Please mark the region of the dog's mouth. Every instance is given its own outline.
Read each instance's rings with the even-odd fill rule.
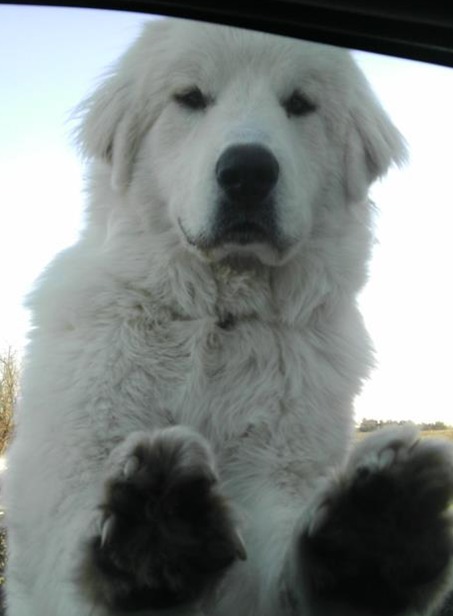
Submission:
[[[255,243],[266,243],[273,244],[273,239],[269,231],[264,225],[251,221],[243,221],[238,223],[227,225],[218,229],[216,234],[217,238],[217,244],[236,244],[242,246]]]
[[[233,222],[229,222],[219,221],[211,231],[210,233],[203,232],[196,236],[191,235],[185,227],[182,220],[179,217],[178,222],[179,226],[187,242],[192,246],[202,250],[209,250],[226,246],[231,246],[246,247],[250,245],[265,244],[279,250],[279,241],[274,229],[263,223],[250,220],[244,220]]]
[[[267,245],[276,249],[279,245],[279,236],[273,201],[264,202],[258,207],[252,203],[234,202],[227,200],[220,203],[211,232],[211,244],[217,246],[234,245],[244,247],[254,244]]]
[[[189,230],[182,219],[178,218],[178,224],[186,242],[206,259],[215,261],[236,257],[242,260],[254,259],[270,265],[279,264],[285,257],[290,247],[287,239],[280,232],[273,208],[269,208],[265,211],[254,211],[249,208],[245,211],[235,211],[230,208],[224,207],[217,214],[212,224],[201,232],[194,234]]]

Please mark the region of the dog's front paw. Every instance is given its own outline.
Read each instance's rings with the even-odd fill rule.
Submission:
[[[205,440],[187,428],[174,427],[149,435],[139,433],[132,435],[114,451],[110,459],[115,468],[106,484],[98,535],[91,541],[83,576],[84,585],[92,595],[116,609],[129,610],[164,608],[195,601],[215,584],[226,569],[238,558],[245,558],[244,547],[236,530],[229,507],[218,491],[216,474],[211,452]]]
[[[447,510],[453,497],[453,458],[451,444],[435,439],[420,440],[416,429],[410,425],[399,429],[383,430],[362,442],[352,454],[345,473],[324,491],[313,508],[302,538],[303,551],[308,559],[307,569],[313,593],[325,599],[348,604],[367,613],[388,615],[402,613],[407,609],[423,610],[434,602],[448,584],[447,575],[450,569],[453,552],[453,526]]]

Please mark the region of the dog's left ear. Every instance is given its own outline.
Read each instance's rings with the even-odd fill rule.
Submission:
[[[407,155],[406,143],[400,133],[393,124],[375,96],[364,76],[360,75],[352,100],[352,104],[349,113],[346,141],[345,161],[346,185],[348,200],[352,202],[361,202],[366,199],[369,187],[378,178],[384,176],[392,164],[402,165],[406,161]]]

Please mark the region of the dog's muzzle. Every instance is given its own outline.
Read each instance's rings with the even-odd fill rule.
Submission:
[[[218,160],[215,169],[216,180],[220,191],[214,234],[218,243],[230,243],[243,245],[258,242],[275,243],[277,235],[275,215],[274,192],[278,181],[280,170],[279,164],[273,153],[263,146],[258,144],[232,145],[224,151]]]

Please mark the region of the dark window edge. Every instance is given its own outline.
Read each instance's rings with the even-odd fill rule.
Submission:
[[[413,6],[408,3],[393,2],[391,7],[375,2],[365,7],[353,2],[304,1],[270,0],[258,3],[247,0],[237,6],[232,2],[209,0],[184,1],[180,0],[91,0],[35,2],[31,0],[28,5],[58,6],[105,9],[184,17],[239,26],[297,37],[345,47],[406,58],[449,66],[453,66],[453,11],[438,4]],[[10,4],[25,4],[13,0]]]

